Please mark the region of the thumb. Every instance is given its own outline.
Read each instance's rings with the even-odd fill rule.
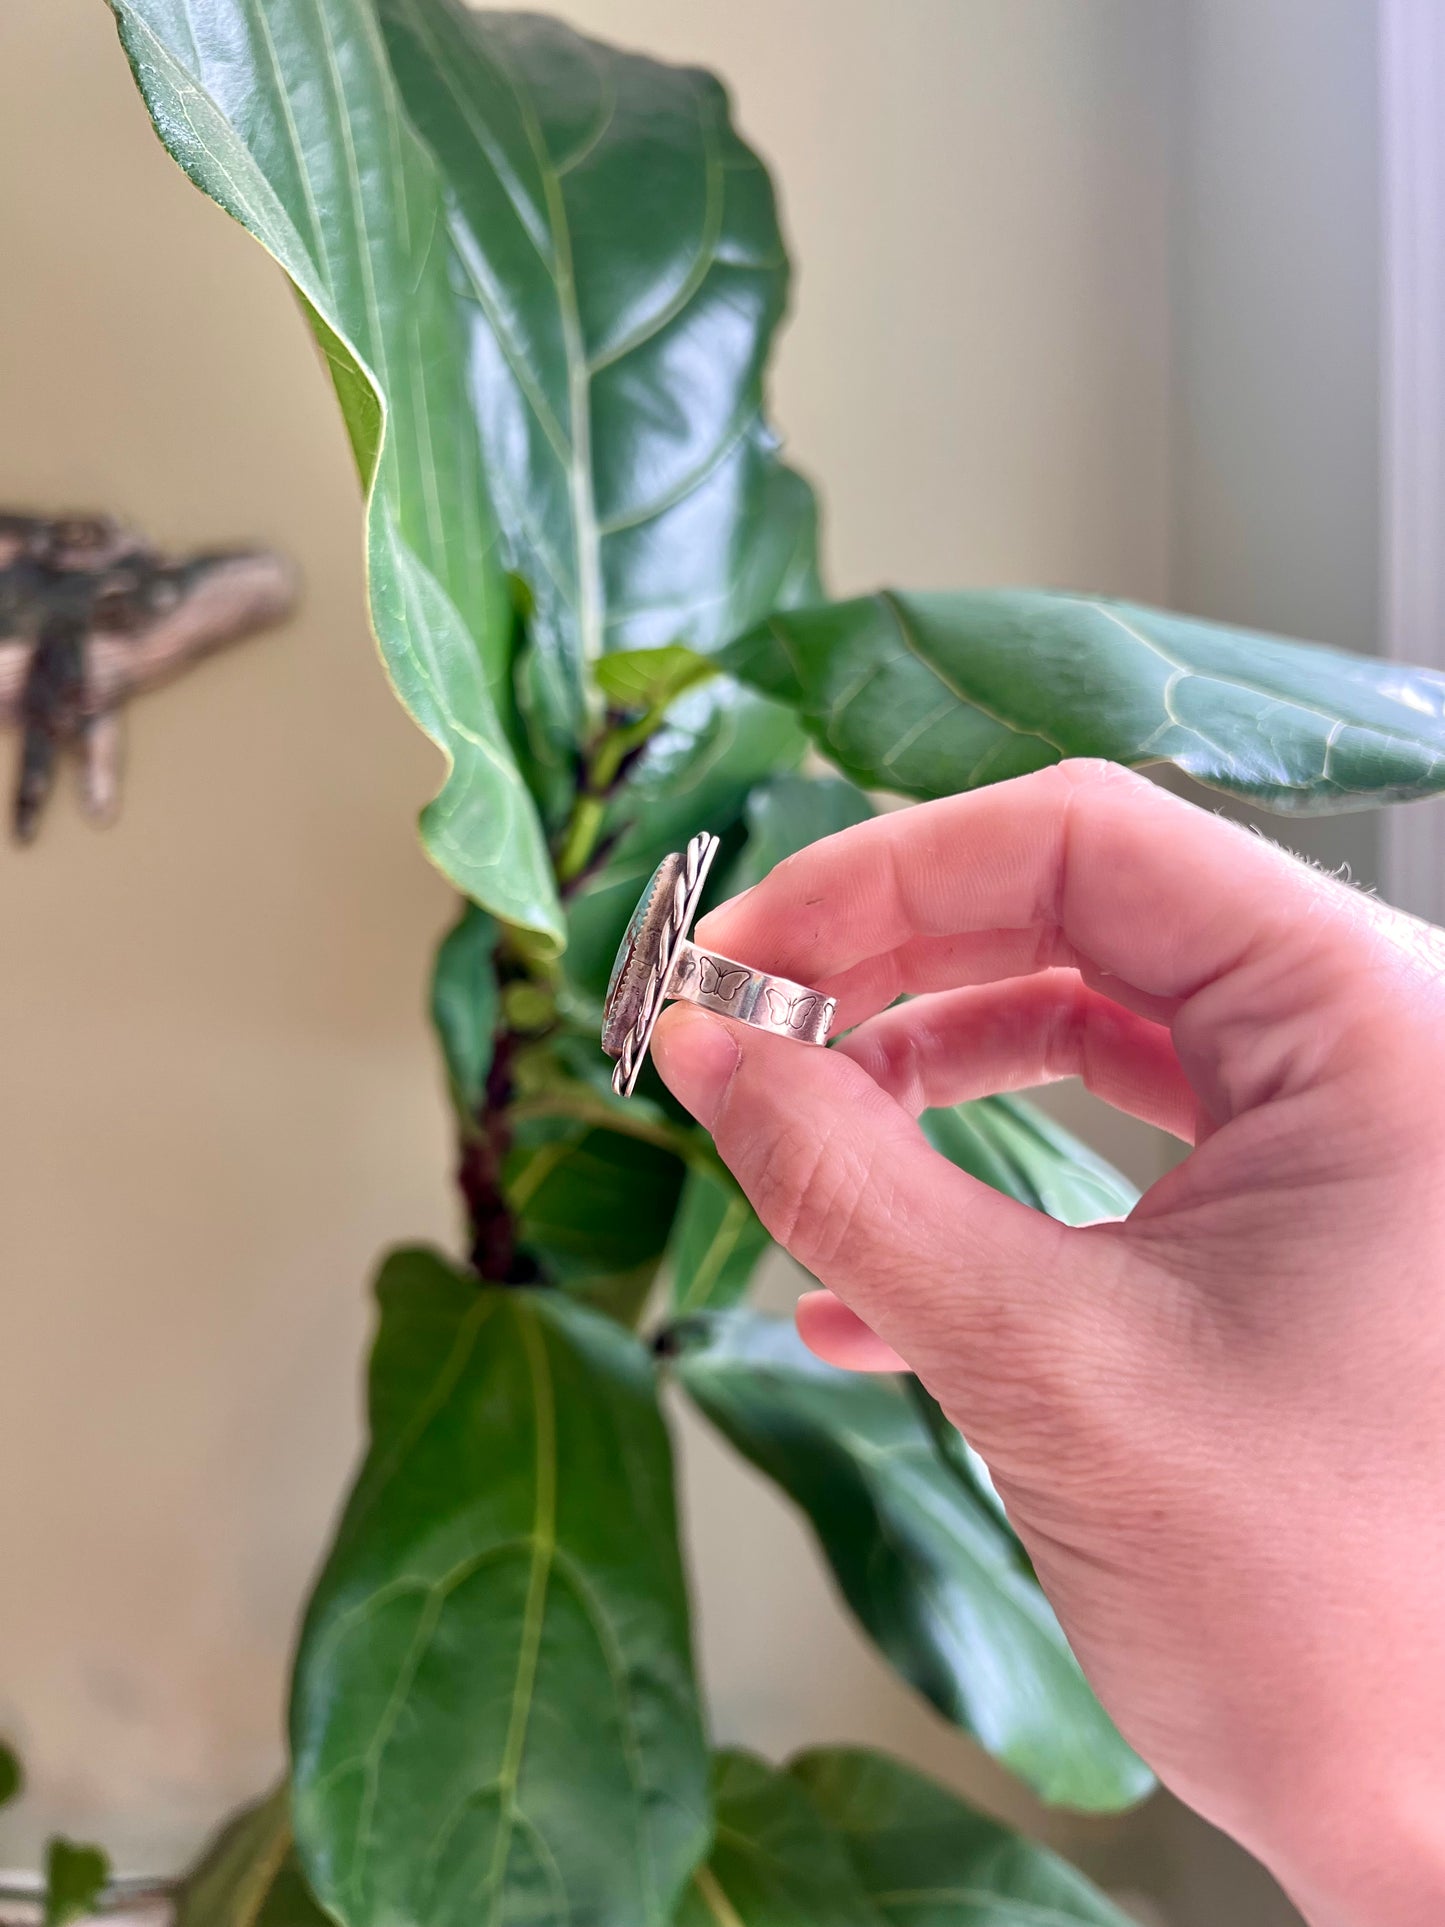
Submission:
[[[717,1148],[773,1236],[910,1365],[981,1448],[1036,1411],[1055,1420],[1118,1362],[1118,1346],[1128,1327],[1121,1248],[1109,1225],[1074,1231],[980,1184],[933,1150],[915,1121],[848,1056],[806,1047],[680,1003],[661,1017],[652,1046],[659,1071],[674,1094],[713,1134]]]

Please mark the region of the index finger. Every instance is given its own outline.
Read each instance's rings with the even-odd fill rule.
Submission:
[[[875,818],[790,857],[749,893],[705,918],[697,937],[708,946],[829,992],[852,992],[851,1021],[904,992],[940,988],[940,972],[956,971],[955,981],[982,981],[1069,961],[1119,1002],[1169,1021],[1209,986],[1228,983],[1247,995],[1251,1030],[1348,997],[1341,966],[1348,951],[1374,942],[1373,905],[1271,845],[1111,764],[1068,762],[994,786]],[[1217,999],[1209,1018],[1216,1031],[1240,1011]]]

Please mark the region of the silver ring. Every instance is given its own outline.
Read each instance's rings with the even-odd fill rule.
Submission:
[[[826,1042],[836,1002],[814,990],[696,946],[687,936],[720,840],[705,831],[691,839],[685,852],[668,854],[659,865],[634,910],[615,961],[605,1000],[601,1047],[616,1063],[611,1084],[619,1095],[632,1095],[662,1008],[669,999],[684,999],[766,1031],[818,1046]]]

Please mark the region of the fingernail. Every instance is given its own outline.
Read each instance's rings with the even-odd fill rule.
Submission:
[[[711,1128],[740,1059],[737,1044],[727,1021],[688,1005],[673,1005],[659,1021],[651,1047],[660,1075],[675,1096],[703,1126]]]
[[[865,1373],[894,1373],[909,1370],[905,1360],[863,1320],[844,1305],[830,1290],[805,1291],[796,1302],[795,1319],[799,1335],[811,1351],[828,1363],[849,1371]]]

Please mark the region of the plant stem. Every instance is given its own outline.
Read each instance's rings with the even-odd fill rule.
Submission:
[[[516,1056],[537,1037],[517,1028],[504,1017],[497,1028],[483,1099],[475,1114],[463,1123],[457,1175],[467,1210],[473,1267],[481,1278],[492,1284],[536,1283],[539,1274],[535,1262],[517,1249],[516,1224],[504,1193],[503,1174],[519,1116],[574,1115],[681,1152],[671,1127],[621,1122],[593,1092],[517,1100],[514,1073]],[[603,840],[607,806],[633,760],[663,720],[663,707],[657,705],[630,721],[613,711],[585,757],[583,777],[554,860],[555,877],[564,895],[598,866],[610,844]],[[542,966],[508,949],[505,935],[496,951],[497,980],[503,987],[524,977],[538,982]]]
[[[558,881],[564,887],[577,882],[585,875],[596,854],[605,818],[606,807],[631,762],[664,720],[663,706],[654,706],[630,722],[609,711],[607,725],[587,754],[584,776],[554,865]]]
[[[539,982],[537,967],[513,951],[504,930],[493,951],[493,965],[499,989],[499,1015],[481,1099],[470,1116],[461,1115],[457,1177],[465,1205],[470,1237],[470,1260],[479,1277],[491,1284],[519,1285],[537,1282],[539,1275],[534,1259],[517,1249],[516,1223],[504,1189],[505,1166],[513,1143],[516,1112],[516,1063],[518,1055],[556,1022],[548,1002],[542,1030],[519,1023],[509,1009],[508,988]]]
[[[558,881],[563,885],[578,880],[585,871],[594,851],[605,813],[605,797],[584,792],[578,796],[555,867]]]
[[[466,1207],[471,1239],[470,1260],[479,1277],[493,1284],[531,1282],[530,1276],[520,1275],[514,1222],[503,1188],[503,1173],[512,1138],[510,1107],[512,1061],[520,1040],[505,1027],[497,1033],[483,1101],[469,1129],[463,1130],[457,1174]]]
[[[620,776],[624,765],[653,735],[664,719],[663,706],[654,706],[630,723],[617,723],[606,733],[597,746],[592,762],[590,777],[592,787],[599,794],[609,794]]]

